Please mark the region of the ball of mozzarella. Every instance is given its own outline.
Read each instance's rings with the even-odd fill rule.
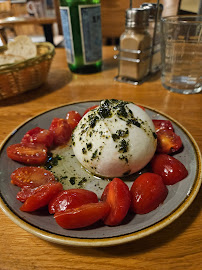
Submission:
[[[135,104],[117,100],[104,100],[99,107],[87,113],[81,120],[75,129],[72,136],[72,145],[74,153],[79,162],[89,171],[96,175],[111,178],[129,175],[134,173],[146,166],[153,156],[155,152],[157,143],[154,125],[151,119],[146,112]]]

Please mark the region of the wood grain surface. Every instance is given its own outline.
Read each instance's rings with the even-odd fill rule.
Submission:
[[[23,230],[15,224],[0,210],[0,270],[30,270],[38,269],[42,270],[89,269],[96,270],[101,269],[105,270],[120,269],[145,269],[150,270],[163,269],[188,269],[199,270],[202,266],[202,218],[201,205],[202,190],[200,190],[195,200],[182,216],[165,228],[154,234],[127,244],[103,248],[88,248],[63,246],[44,241]],[[102,72],[89,75],[83,75],[71,74],[67,66],[64,48],[56,49],[56,54],[46,83],[40,88],[9,99],[0,101],[0,144],[18,125],[42,112],[64,104],[81,101],[96,100],[111,98],[121,99],[131,101],[154,108],[173,117],[183,125],[192,135],[202,150],[202,94],[184,95],[170,92],[162,87],[159,73],[140,86],[134,86],[117,82],[113,79],[117,72],[117,63],[113,58],[114,52],[112,47],[103,47],[104,68]]]

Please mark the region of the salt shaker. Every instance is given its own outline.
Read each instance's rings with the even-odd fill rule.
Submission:
[[[119,67],[119,77],[125,80],[131,80],[135,82],[140,83],[145,77],[149,72],[150,63],[151,43],[151,37],[148,31],[147,31],[149,15],[149,9],[137,8],[131,8],[126,10],[126,16],[125,29],[124,33],[120,37],[120,44]]]

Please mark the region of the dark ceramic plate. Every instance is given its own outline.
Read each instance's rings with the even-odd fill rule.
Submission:
[[[70,230],[66,230],[57,225],[53,217],[44,210],[33,213],[26,213],[19,210],[21,203],[15,198],[19,188],[10,183],[10,176],[13,171],[22,165],[9,159],[6,153],[6,148],[12,144],[19,143],[24,134],[29,130],[37,126],[44,128],[49,128],[51,122],[54,117],[58,117],[65,118],[67,112],[71,110],[76,110],[82,115],[84,110],[89,107],[99,103],[93,101],[91,102],[85,102],[66,105],[43,113],[26,122],[15,130],[5,140],[1,146],[0,155],[0,206],[6,215],[15,223],[27,231],[43,239],[60,244],[79,246],[105,246],[114,245],[131,241],[141,238],[157,231],[165,227],[179,217],[189,206],[193,201],[199,190],[201,183],[201,156],[200,151],[195,141],[188,131],[176,121],[168,116],[155,110],[147,107],[146,111],[152,119],[167,119],[171,121],[177,134],[181,137],[184,147],[182,151],[174,156],[185,165],[189,173],[188,176],[182,181],[172,186],[168,186],[169,193],[164,203],[155,210],[145,215],[141,215],[129,216],[122,225],[114,227],[110,227],[99,224],[86,229]]]

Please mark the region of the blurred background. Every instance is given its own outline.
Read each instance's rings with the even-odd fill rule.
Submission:
[[[59,0],[6,0],[4,1],[0,0],[0,45],[6,44],[9,40],[14,38],[17,35],[27,35],[31,37],[34,42],[43,42],[46,40],[52,42],[57,47],[63,47],[63,35],[60,17],[59,5]],[[125,0],[101,0],[102,27],[103,43],[105,45],[115,45],[119,42],[119,38],[125,27],[125,11],[129,6],[129,1]],[[160,3],[163,4],[164,8],[162,16],[167,16],[181,14],[202,14],[202,0],[161,0]],[[133,7],[138,7],[143,3],[156,3],[155,0],[146,1],[138,0],[133,0]]]

